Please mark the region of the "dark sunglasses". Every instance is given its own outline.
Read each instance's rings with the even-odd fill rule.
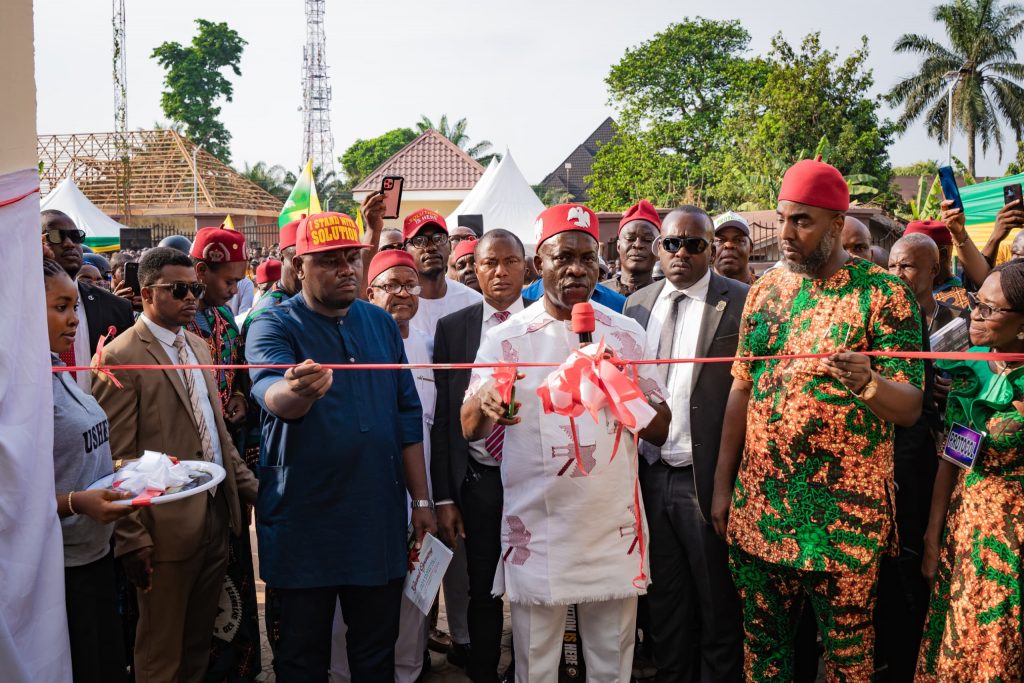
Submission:
[[[663,237],[660,242],[660,247],[669,253],[676,254],[682,247],[691,255],[702,254],[710,244],[706,239],[698,237],[687,237],[683,238],[677,237]]]
[[[149,288],[168,288],[173,298],[179,300],[184,299],[190,291],[195,299],[201,299],[206,290],[206,285],[198,282],[190,283],[178,282],[166,283],[148,285]]]
[[[86,233],[80,229],[71,230],[49,229],[47,232],[47,241],[52,244],[57,245],[62,244],[65,239],[69,239],[75,244],[82,244],[86,237]]]
[[[404,244],[400,242],[398,243],[392,243],[385,245],[379,247],[378,251],[395,250],[404,250]]]

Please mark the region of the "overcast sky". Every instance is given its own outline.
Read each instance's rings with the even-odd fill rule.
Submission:
[[[809,32],[821,30],[824,45],[847,55],[867,33],[878,93],[914,71],[917,59],[891,53],[893,42],[904,32],[922,32],[946,41],[939,26],[928,19],[933,0],[865,0],[855,3],[829,3],[813,0],[768,3],[761,0],[639,0],[537,1],[399,0],[364,2],[327,1],[327,53],[334,94],[332,118],[336,154],[342,153],[355,139],[373,137],[398,126],[412,126],[421,116],[468,117],[470,138],[491,140],[500,151],[509,148],[529,181],[535,184],[560,163],[613,109],[608,105],[604,77],[628,47],[640,44],[668,25],[689,16],[740,20],[752,36],[751,52],[766,53],[773,35],[780,31],[793,43]],[[305,37],[304,3],[299,0],[127,0],[128,124],[133,129],[166,120],[159,107],[163,70],[150,57],[153,47],[169,39],[188,45],[195,31],[194,18],[226,22],[247,40],[233,102],[223,104],[222,119],[233,136],[232,149],[235,165],[262,160],[297,168],[301,151],[301,62]],[[34,3],[39,133],[99,132],[113,130],[110,2],[93,0],[40,0]],[[945,149],[926,137],[920,125],[896,140],[890,151],[894,165],[945,157]],[[1017,150],[1009,132],[1002,162],[992,153],[978,163],[978,174],[1000,174]],[[964,139],[955,139],[954,154],[966,159]]]

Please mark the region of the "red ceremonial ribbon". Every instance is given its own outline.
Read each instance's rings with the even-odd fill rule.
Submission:
[[[2,208],[16,203],[40,191],[40,187],[38,186],[26,192],[21,195],[3,200],[0,200],[0,208]]]

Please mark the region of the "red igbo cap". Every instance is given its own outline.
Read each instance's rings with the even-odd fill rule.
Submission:
[[[653,224],[660,233],[661,225],[661,220],[653,204],[645,199],[641,199],[638,203],[629,208],[623,215],[619,225],[619,233],[627,223],[637,220],[642,220]]]
[[[256,280],[257,284],[261,284],[278,281],[281,275],[282,262],[274,259],[269,259],[262,262],[257,266],[256,273]]]
[[[244,233],[233,230],[229,230],[217,227],[207,227],[199,230],[191,247],[190,256],[208,263],[216,264],[247,261]]]
[[[404,266],[411,268],[414,272],[417,271],[416,264],[413,258],[408,252],[393,249],[378,252],[371,261],[368,270],[368,284],[372,284],[380,274],[393,267]]]
[[[446,233],[448,232],[445,220],[441,215],[429,209],[424,208],[416,211],[409,215],[404,219],[403,230],[404,239],[408,240],[415,236],[421,230],[432,224],[438,226]]]
[[[332,212],[323,212],[303,219],[297,229],[296,254],[301,255],[347,248],[369,248],[369,245],[362,244],[359,240],[359,230],[352,218],[345,214]]]
[[[453,263],[457,261],[464,256],[473,254],[477,245],[478,240],[474,239],[467,239],[459,242],[453,251]]]
[[[791,201],[806,205],[845,213],[849,208],[849,188],[842,174],[834,167],[820,161],[807,159],[798,162],[789,168],[784,176],[778,197],[779,201]]]
[[[917,233],[926,235],[932,239],[939,246],[949,246],[953,244],[952,234],[944,222],[932,220],[915,220],[908,224],[903,234],[906,235]]]
[[[302,219],[294,221],[291,221],[280,228],[279,237],[279,248],[283,250],[289,247],[296,247],[297,231]]]
[[[539,215],[535,224],[535,231],[538,247],[545,241],[551,237],[562,232],[577,231],[584,232],[600,242],[597,215],[589,208],[579,204],[561,204],[548,208]]]

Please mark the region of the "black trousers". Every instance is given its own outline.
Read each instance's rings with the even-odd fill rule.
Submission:
[[[467,474],[461,488],[461,509],[466,535],[465,542],[469,584],[468,625],[471,645],[467,673],[474,683],[493,683],[497,680],[503,624],[503,603],[501,598],[495,598],[491,594],[495,572],[500,560],[503,492],[499,467],[487,467],[472,461],[467,465]]]
[[[113,553],[109,551],[106,556],[90,564],[74,567],[65,567],[66,608],[68,621],[73,677],[74,683],[121,683],[127,680],[127,665],[121,620],[118,611]]]
[[[671,467],[660,462],[651,465],[643,461],[640,467],[640,477],[649,529],[651,585],[648,592],[652,640],[658,682],[713,683],[740,682],[743,674],[743,638],[741,606],[729,568],[727,546],[704,519],[698,504],[692,467]]]
[[[399,618],[404,578],[379,586],[343,586],[303,589],[276,589],[280,634],[274,660],[274,667],[278,683],[327,683],[330,664],[332,630],[337,599],[340,603],[348,629],[346,637],[349,666],[353,683],[394,683],[394,650],[399,628]]]

